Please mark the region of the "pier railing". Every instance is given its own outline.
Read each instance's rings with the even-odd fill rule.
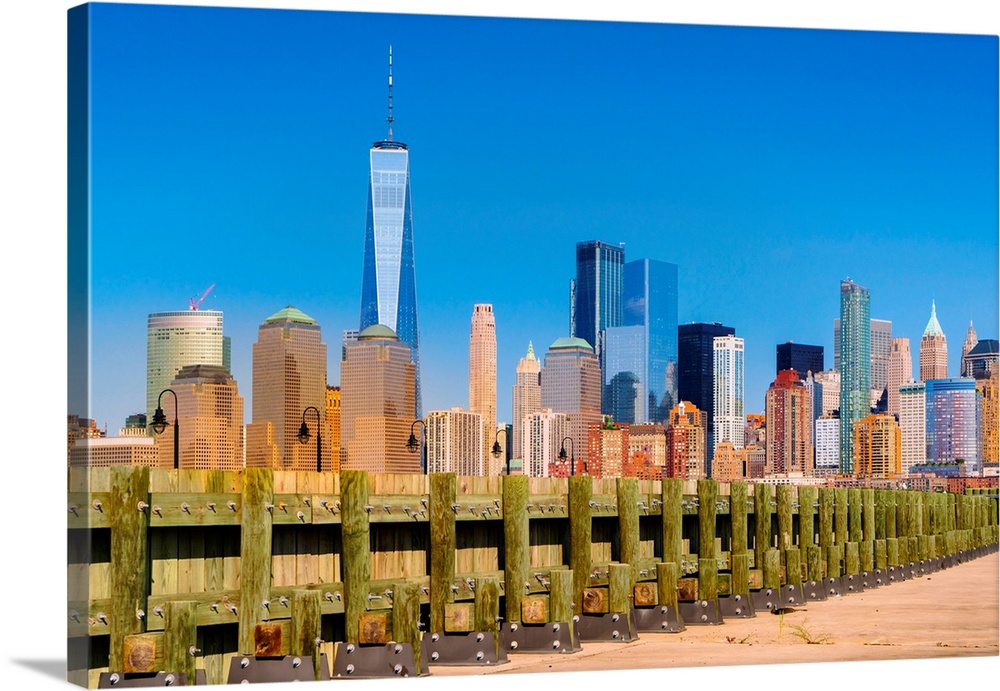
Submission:
[[[492,630],[527,617],[557,618],[586,610],[585,598],[608,598],[612,612],[647,592],[662,603],[719,597],[801,579],[818,580],[956,554],[998,543],[996,494],[952,493],[669,480],[500,477],[458,477],[454,475],[370,475],[362,471],[319,472],[166,470],[137,466],[69,470],[68,638],[70,681],[94,689],[102,672],[182,671],[193,681],[199,669],[209,683],[225,683],[232,657],[256,654],[271,644],[273,654],[306,655],[328,667],[338,641],[358,644],[412,639],[420,667],[418,631]]]

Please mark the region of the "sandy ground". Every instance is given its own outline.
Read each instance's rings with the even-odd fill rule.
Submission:
[[[994,553],[922,577],[774,613],[759,613],[750,619],[727,619],[718,626],[689,626],[681,633],[643,633],[632,643],[584,643],[580,652],[569,654],[511,654],[508,663],[489,668],[431,666],[431,677],[478,674],[503,675],[520,673],[703,667],[737,665],[921,659],[1000,655],[1000,578],[998,554]]]

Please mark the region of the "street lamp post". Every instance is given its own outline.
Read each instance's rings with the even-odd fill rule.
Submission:
[[[162,434],[165,430],[168,424],[164,413],[161,406],[163,394],[168,392],[172,394],[175,403],[174,439],[173,462],[174,469],[179,469],[179,424],[177,394],[172,390],[168,388],[159,393],[157,407],[154,413],[151,426],[155,434]]]
[[[314,406],[310,405],[303,410],[302,417],[302,422],[297,437],[300,443],[307,444],[311,436],[310,431],[305,420],[306,414],[309,410],[313,410],[316,414],[317,420],[317,439],[316,468],[317,472],[322,472],[322,459],[321,419],[319,410]]]
[[[566,455],[565,443],[568,439],[570,443],[571,469],[571,475],[575,476],[575,464],[574,441],[573,437],[564,437],[561,443],[561,448],[559,454],[559,459],[565,461],[567,454]]]
[[[499,444],[499,437],[500,433],[504,434],[507,447],[506,462],[506,474],[510,476],[510,462],[511,456],[509,446],[510,442],[509,433],[506,427],[497,430],[494,444],[491,451],[494,458],[498,458],[502,450]]]
[[[417,452],[418,448],[421,450],[421,462],[422,472],[427,473],[426,460],[426,443],[419,443],[414,433],[414,427],[419,423],[422,428],[422,438],[426,430],[426,425],[422,419],[416,419],[411,425],[411,433],[406,444],[408,450],[412,453]]]

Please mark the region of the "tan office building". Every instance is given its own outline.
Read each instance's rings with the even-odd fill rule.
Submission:
[[[365,470],[374,473],[422,473],[422,441],[414,452],[406,446],[415,421],[413,414],[415,407],[416,366],[411,359],[409,346],[401,342],[393,330],[383,325],[373,325],[361,331],[355,342],[345,344],[341,366],[341,468]],[[419,441],[421,433],[419,427],[413,430]]]

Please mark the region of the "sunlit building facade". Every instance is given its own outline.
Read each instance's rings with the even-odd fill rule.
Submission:
[[[947,379],[947,341],[936,315],[936,306],[932,299],[931,316],[921,338],[919,358],[919,372],[921,381],[940,380]]]
[[[533,349],[533,344],[529,342],[526,355],[519,360],[516,370],[516,377],[512,392],[512,458],[523,459],[524,439],[525,430],[524,423],[525,416],[541,410],[541,363],[535,355]]]
[[[597,358],[589,344],[580,338],[561,338],[553,342],[547,351],[541,373],[541,385],[542,407],[567,415],[567,435],[572,438],[572,448],[566,451],[574,451],[578,460],[587,458],[588,432],[591,423],[602,423],[601,404],[601,374]]]
[[[716,322],[683,324],[678,326],[678,399],[690,402],[706,414],[707,440],[709,459],[712,455],[715,443],[714,430],[714,339],[719,336],[735,335],[735,329]]]
[[[831,413],[825,413],[814,422],[815,439],[814,443],[815,453],[814,475],[820,476],[835,475],[840,471],[840,421],[838,415]]]
[[[168,387],[181,368],[187,365],[204,364],[230,368],[223,331],[223,314],[220,310],[190,310],[159,312],[148,314],[147,328],[146,416],[150,424],[161,392]]]
[[[603,366],[604,330],[622,325],[622,308],[624,245],[615,245],[595,240],[576,243],[576,272],[571,309],[571,336],[582,339],[592,347],[599,361]]]
[[[860,419],[855,427],[855,447],[857,454],[857,474],[862,477],[873,478],[888,478],[897,476],[901,473],[900,438],[900,428],[894,416],[887,414],[876,414]]]
[[[777,375],[765,396],[767,430],[766,437],[767,473],[811,473],[813,468],[812,417],[812,403],[809,391],[798,377],[796,370],[784,370]]]
[[[889,358],[887,390],[887,413],[898,416],[900,412],[900,387],[912,381],[912,367],[913,363],[909,339],[900,337],[892,339],[891,349]]]
[[[361,331],[356,341],[346,346],[341,368],[341,468],[366,470],[371,473],[423,473],[421,453],[411,451],[406,444],[416,419],[413,415],[415,394],[415,364],[411,359],[408,345],[400,341],[393,331],[384,325],[374,325]]]
[[[899,422],[901,437],[901,472],[908,473],[912,467],[923,465],[927,460],[926,411],[926,390],[924,382],[911,382],[900,386],[900,403]]]
[[[484,426],[481,415],[459,408],[453,408],[447,411],[430,411],[424,421],[426,425],[427,473],[454,473],[461,476],[484,476]]]
[[[306,471],[317,469],[317,438],[322,437],[321,461],[323,470],[335,470],[330,451],[333,434],[327,419],[327,346],[322,341],[321,330],[316,320],[293,306],[287,306],[265,319],[258,329],[258,336],[252,350],[252,416],[247,428],[247,467],[271,467],[277,469]],[[309,441],[304,444],[299,441],[298,434],[303,420],[310,429]]]
[[[705,421],[705,414],[689,401],[682,401],[670,411],[666,433],[666,476],[687,479],[703,479],[707,477],[707,452],[706,447],[707,431]]]
[[[552,467],[558,460],[563,440],[568,434],[567,417],[565,413],[554,412],[550,409],[542,409],[525,415],[523,422],[522,448],[519,455],[523,460],[523,473],[533,477],[548,477]],[[583,459],[570,454],[570,449],[567,448],[567,461],[571,462],[575,459],[579,466],[583,466]]]
[[[484,454],[488,454],[493,444],[497,426],[497,350],[495,318],[492,304],[476,304],[473,309],[469,343],[469,411],[480,416],[483,427],[481,438],[484,445]]]
[[[226,368],[213,365],[189,365],[182,368],[170,383],[170,389],[176,393],[179,425],[179,468],[223,470],[238,470],[244,468],[244,402],[238,391],[237,383]],[[173,423],[173,415],[166,412],[170,407],[164,406],[168,424],[163,433],[156,435],[161,467],[173,467],[174,438],[177,428]]]
[[[713,439],[715,444],[725,441],[730,441],[736,449],[742,448],[744,440],[745,417],[744,404],[745,368],[744,339],[734,336],[723,336],[714,338],[714,373],[713,377],[714,397]],[[711,477],[711,464],[709,460],[707,472]]]

